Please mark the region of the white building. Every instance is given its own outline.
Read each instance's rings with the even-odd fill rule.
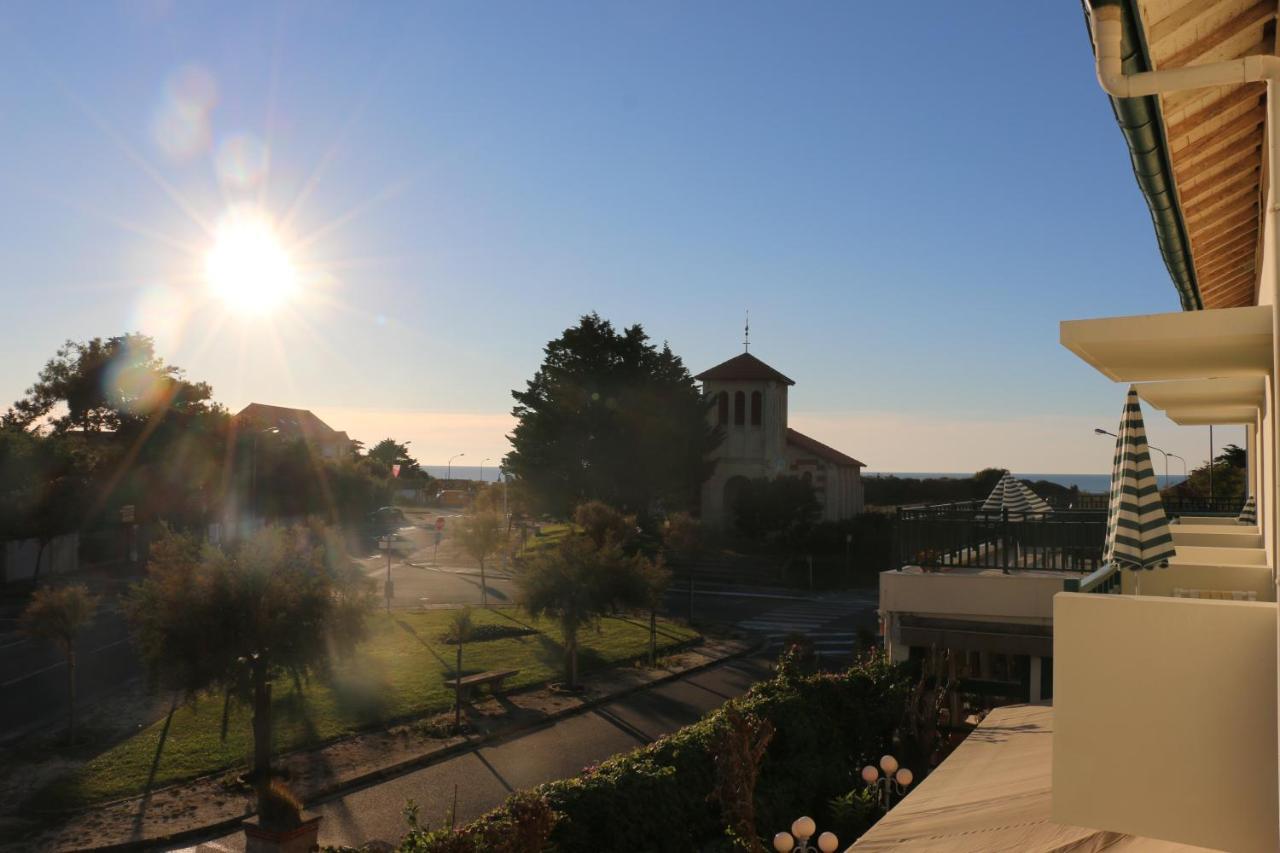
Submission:
[[[712,455],[716,462],[712,476],[703,485],[701,504],[703,519],[712,524],[728,524],[736,495],[751,479],[800,476],[813,483],[824,520],[835,521],[855,516],[863,511],[863,489],[860,473],[863,463],[788,427],[788,390],[795,382],[751,354],[745,352],[697,375],[705,394],[716,400],[709,417],[724,430],[725,438]]]

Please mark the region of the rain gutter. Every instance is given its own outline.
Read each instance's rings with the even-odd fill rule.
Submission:
[[[1149,208],[1162,258],[1176,288],[1183,310],[1200,310],[1203,306],[1190,251],[1190,242],[1177,195],[1158,98],[1152,93],[1137,97],[1120,97],[1108,90],[1114,114],[1129,147],[1134,174]],[[1094,0],[1090,11],[1090,0],[1083,0],[1088,20],[1093,23],[1103,8],[1115,8],[1121,34],[1118,71],[1127,76],[1151,71],[1148,49],[1131,0]],[[1094,51],[1098,50],[1095,32]]]

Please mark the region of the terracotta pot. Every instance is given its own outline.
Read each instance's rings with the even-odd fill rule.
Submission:
[[[313,812],[303,811],[299,825],[288,829],[280,829],[264,827],[259,816],[254,816],[245,820],[242,825],[246,841],[246,853],[308,853],[319,849],[318,840],[318,831],[322,815]]]

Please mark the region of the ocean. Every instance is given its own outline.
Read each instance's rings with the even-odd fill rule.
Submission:
[[[1085,493],[1106,494],[1110,487],[1110,473],[1092,474],[1063,474],[1014,472],[1018,478],[1033,481],[1044,480],[1068,487],[1076,486]],[[493,465],[485,466],[482,473],[480,466],[453,465],[452,476],[456,479],[482,480],[494,483],[498,478],[497,468]],[[891,476],[920,479],[935,478],[967,479],[972,476],[972,472],[872,472],[864,471],[862,477]],[[423,465],[423,469],[434,477],[444,478],[449,469],[445,465]],[[1159,479],[1161,488],[1183,481],[1181,474],[1173,474],[1167,484],[1161,472]]]
[[[1013,472],[1018,479],[1035,481],[1043,480],[1055,483],[1069,488],[1074,486],[1087,493],[1106,494],[1110,488],[1110,473],[1100,474],[1062,474]],[[965,473],[912,472],[870,472],[864,471],[862,477],[867,478],[879,476],[892,476],[918,479],[935,478],[969,479],[973,472]],[[1179,474],[1172,474],[1166,484],[1164,475],[1159,473],[1159,484],[1161,488],[1181,482],[1184,478]]]

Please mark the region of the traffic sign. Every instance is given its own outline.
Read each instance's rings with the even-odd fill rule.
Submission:
[[[437,531],[442,531],[445,527],[445,518],[443,515],[437,517],[435,523],[435,527]]]

